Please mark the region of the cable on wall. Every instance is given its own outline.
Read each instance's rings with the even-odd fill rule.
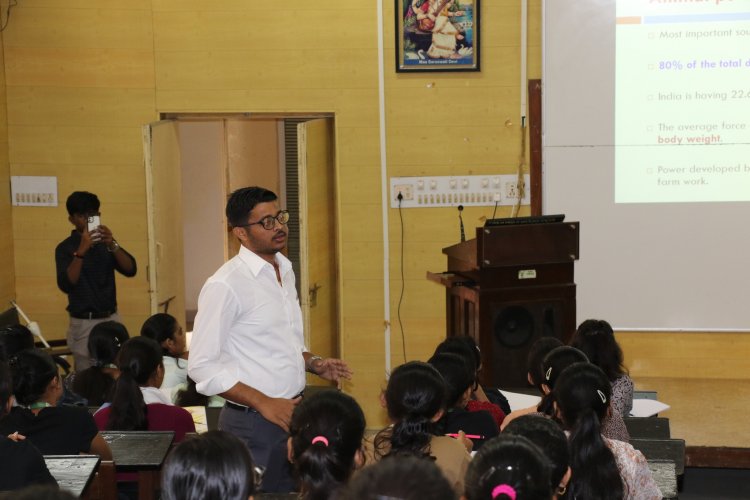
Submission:
[[[11,9],[13,7],[17,5],[17,0],[11,0],[8,5],[8,6],[6,10],[6,16],[5,20],[0,28],[0,32],[4,31],[8,25],[10,17]]]
[[[400,268],[401,286],[397,309],[397,316],[401,337],[404,363],[407,363],[405,339],[405,335],[401,317],[401,310],[405,289],[405,270],[404,263],[405,247],[404,229],[403,214],[401,204],[403,197],[400,191],[397,197],[398,201],[398,210],[400,222],[400,232],[401,236],[400,241]]]

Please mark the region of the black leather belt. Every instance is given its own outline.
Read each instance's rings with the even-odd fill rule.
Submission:
[[[231,409],[246,412],[257,412],[257,410],[251,407],[246,406],[233,403],[227,400],[225,403],[225,407]],[[291,399],[295,399],[304,395],[304,390],[298,394]]]
[[[225,401],[225,407],[228,408],[235,410],[246,412],[256,412],[258,411],[253,408],[252,408],[227,401]]]
[[[114,314],[117,311],[106,311],[104,312],[92,312],[70,313],[70,317],[78,319],[101,319],[106,318]]]

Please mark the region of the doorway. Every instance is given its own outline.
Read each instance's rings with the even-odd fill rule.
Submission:
[[[147,161],[147,177],[157,181],[146,183],[152,199],[149,210],[154,228],[150,254],[152,307],[162,311],[164,301],[176,296],[170,303],[169,311],[187,325],[191,324],[196,312],[198,295],[205,280],[239,250],[238,243],[229,230],[224,213],[226,199],[233,190],[250,185],[260,185],[277,193],[280,205],[290,211],[289,242],[286,253],[294,265],[298,293],[303,312],[306,344],[310,350],[323,356],[339,356],[339,294],[335,171],[334,122],[332,116],[315,116],[176,115],[146,127],[151,130],[143,135]],[[169,223],[162,219],[179,216],[172,227],[179,227],[178,241],[171,244],[163,241],[158,226],[165,234]],[[178,156],[166,162],[163,156]],[[166,135],[160,129],[170,130]]]

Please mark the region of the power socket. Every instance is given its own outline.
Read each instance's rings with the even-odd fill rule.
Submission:
[[[393,188],[394,199],[398,200],[398,194],[401,193],[403,198],[401,200],[409,201],[414,199],[413,187],[409,184],[400,184],[398,185],[394,185]]]
[[[520,195],[519,187],[517,181],[510,182],[505,182],[505,199],[518,199]]]

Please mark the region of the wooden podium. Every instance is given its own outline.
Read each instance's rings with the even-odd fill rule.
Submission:
[[[527,386],[527,359],[529,348],[539,337],[554,336],[567,343],[576,328],[576,307],[574,275],[574,262],[579,257],[579,222],[556,222],[552,223],[527,223],[476,228],[476,238],[442,249],[448,257],[448,271],[443,273],[427,273],[428,278],[446,286],[446,302],[447,336],[469,335],[476,340],[482,352],[483,369],[480,375],[482,384],[512,389]]]

